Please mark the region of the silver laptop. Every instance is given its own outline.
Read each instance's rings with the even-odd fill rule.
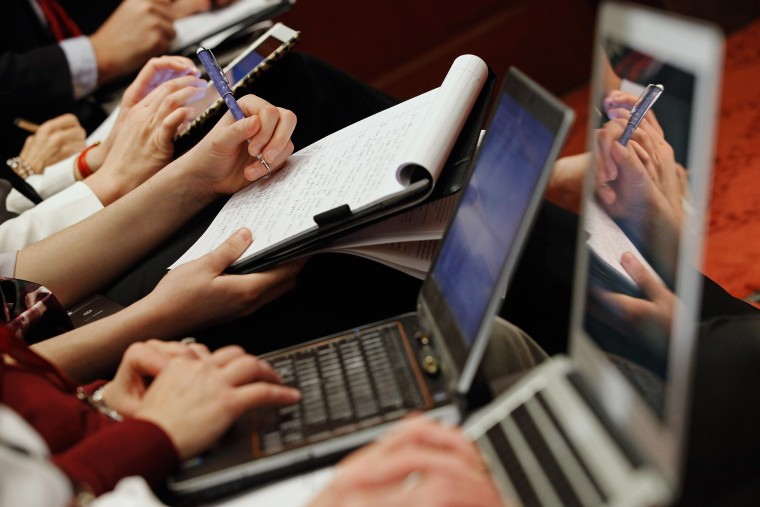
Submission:
[[[688,189],[677,209],[685,215],[680,230],[666,234],[650,234],[671,229],[647,206],[632,214],[620,182],[632,183],[630,168],[612,180],[597,179],[592,171],[586,185],[574,285],[569,357],[554,357],[537,368],[465,424],[468,433],[485,453],[504,498],[512,505],[664,505],[676,500],[683,464],[696,325],[701,286],[699,272],[707,196],[712,173],[713,149],[722,62],[722,36],[714,27],[627,4],[604,3],[598,17],[589,132],[589,151],[597,147],[593,132],[604,120],[601,100],[612,71],[623,80],[620,85],[634,94],[650,83],[662,84],[665,92],[653,108],[677,159],[688,170]],[[629,277],[638,294],[618,289],[604,271]],[[622,251],[635,255],[647,276],[628,276],[638,271],[621,263]],[[611,185],[615,198],[600,200],[601,185]]]
[[[208,498],[333,460],[374,438],[410,411],[425,411],[432,417],[459,423],[466,409],[465,397],[473,381],[489,337],[493,318],[499,307],[542,195],[552,166],[572,121],[572,111],[514,68],[510,70],[495,101],[493,113],[456,210],[418,297],[417,311],[263,356],[278,370],[287,384],[298,387],[304,396],[298,405],[256,414],[254,418],[243,420],[214,450],[190,462],[169,481],[169,490],[178,495]],[[380,288],[364,287],[360,290],[384,290]]]

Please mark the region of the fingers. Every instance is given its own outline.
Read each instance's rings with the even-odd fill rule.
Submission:
[[[668,292],[667,288],[658,280],[656,276],[652,273],[630,252],[625,252],[621,258],[621,264],[626,271],[642,290],[648,298],[654,301],[658,299],[664,292]]]
[[[211,271],[216,274],[221,274],[227,267],[244,253],[253,240],[250,230],[244,228],[237,231],[213,251],[202,258]]]
[[[141,100],[162,83],[175,78],[187,75],[200,76],[200,72],[191,59],[179,56],[162,56],[151,58],[142,68],[135,79],[125,92],[121,102],[122,108],[129,108]]]
[[[274,384],[281,384],[281,378],[274,369],[268,362],[260,360],[254,356],[243,353],[238,355],[227,362],[222,368],[222,372],[225,379],[232,385],[238,386],[255,382],[266,382]]]
[[[349,466],[355,461],[366,460],[370,461],[376,459],[381,455],[391,455],[410,447],[435,449],[447,454],[456,454],[473,468],[480,468],[484,466],[474,445],[462,433],[459,429],[446,426],[432,420],[422,417],[415,417],[406,420],[379,439],[372,445],[357,451],[341,462],[341,466]]]
[[[166,81],[154,89],[139,103],[141,107],[152,108],[159,110],[163,110],[165,115],[168,111],[173,110],[203,96],[207,83],[203,80],[192,75],[188,75]]]
[[[254,157],[259,154],[263,154],[266,160],[272,165],[276,165],[274,162],[280,158],[280,154],[286,149],[296,124],[296,115],[287,110],[269,105],[260,109],[256,114],[259,118],[261,123],[261,127],[254,137],[250,138],[249,149],[249,153]]]
[[[234,392],[233,396],[237,405],[244,410],[256,407],[290,405],[298,402],[301,398],[301,393],[296,389],[281,385],[263,382],[257,382],[238,387]]]
[[[296,115],[289,110],[272,106],[261,99],[252,95],[248,95],[240,99],[239,103],[247,115],[256,115],[260,122],[260,128],[249,140],[248,152],[253,158],[261,154],[272,170],[279,168],[292,153],[294,149],[291,138],[297,122]],[[261,162],[255,161],[244,170],[244,174],[249,181],[253,181],[269,173]]]
[[[81,126],[76,116],[72,114],[64,114],[44,122],[39,128],[38,133],[48,134],[53,131],[67,129],[81,129],[83,133],[85,131]]]

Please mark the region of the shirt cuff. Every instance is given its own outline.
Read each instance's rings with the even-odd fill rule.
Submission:
[[[71,75],[74,98],[78,100],[93,92],[97,86],[98,74],[97,61],[94,49],[88,37],[84,36],[77,37],[63,40],[59,44],[65,55],[67,60]]]

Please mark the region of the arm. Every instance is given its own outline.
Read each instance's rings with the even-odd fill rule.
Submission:
[[[280,167],[293,150],[290,136],[295,125],[295,117],[290,111],[281,111],[252,95],[240,101],[248,117],[233,124],[231,115],[227,114],[199,144],[136,189],[92,217],[56,235],[19,252],[15,273],[16,277],[34,280],[52,290],[66,307],[98,289],[149,251],[192,216],[219,196],[231,194],[267,172],[248,151],[257,146],[266,145],[267,152],[272,149],[277,155],[269,160],[271,167]],[[53,257],[62,262],[51,263]],[[250,146],[243,142],[251,138]]]
[[[55,233],[83,220],[104,207],[86,184],[79,182],[52,196],[33,208],[25,210],[18,216],[5,221],[0,226],[0,251],[7,252],[13,252],[46,238]],[[12,193],[7,200],[11,200]],[[15,208],[10,210],[18,212]]]

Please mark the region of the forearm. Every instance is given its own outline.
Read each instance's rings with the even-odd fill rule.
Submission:
[[[95,292],[146,254],[213,199],[213,195],[187,175],[179,160],[157,174],[135,190],[89,218],[53,236],[20,251],[17,259],[15,276],[45,285],[57,296],[64,306],[68,306]]]
[[[49,359],[79,383],[87,383],[99,378],[111,378],[124,352],[130,344],[152,338],[164,339],[169,337],[158,332],[162,319],[159,311],[154,311],[141,300],[115,314],[81,327],[38,343],[33,346],[34,350]]]
[[[178,454],[170,439],[163,430],[151,422],[134,419],[128,419],[103,429],[62,453],[53,456],[53,462],[67,474],[73,482],[89,487],[95,495],[100,495],[114,488],[118,481],[126,477],[138,475],[143,477],[155,487],[159,487],[163,481],[179,463]]]

